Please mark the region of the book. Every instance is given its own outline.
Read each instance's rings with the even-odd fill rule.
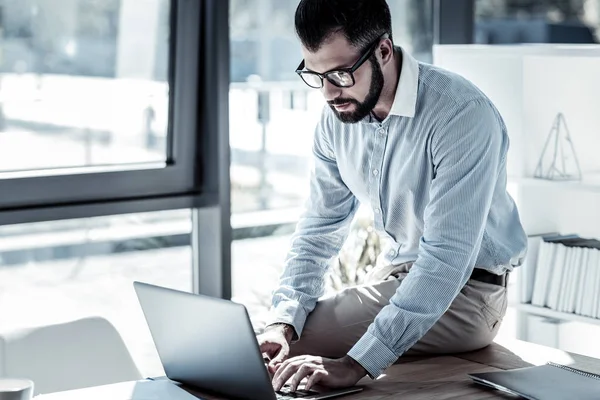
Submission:
[[[583,313],[585,297],[586,286],[588,281],[590,281],[592,271],[590,266],[589,258],[593,249],[585,248],[582,251],[582,259],[580,265],[579,275],[579,279],[576,292],[574,311],[577,314],[582,315]]]
[[[570,313],[575,313],[575,304],[577,291],[582,274],[581,269],[582,271],[583,256],[585,248],[579,247],[570,250],[573,252],[572,264],[568,275],[565,277],[568,284],[568,289],[566,295],[566,299],[562,311]]]
[[[523,267],[519,269],[520,276],[519,277],[523,283],[521,286],[521,298],[523,303],[531,303],[533,297],[534,283],[537,271],[538,260],[543,259],[544,255],[542,247],[543,240],[543,236],[533,236],[528,238],[528,249]]]
[[[529,400],[563,400],[567,399],[588,400],[598,400],[600,396],[600,375],[595,374],[561,364],[549,363],[544,365],[494,372],[468,374],[475,383],[494,388],[498,390],[522,397]]]
[[[533,305],[550,308],[558,311],[600,318],[600,290],[600,240],[582,238],[576,235],[568,235],[552,234],[534,238],[541,243],[533,242],[536,250],[525,265],[529,270],[521,275],[525,277],[522,289],[523,298]]]
[[[594,310],[595,306],[594,303],[597,296],[594,294],[598,293],[599,288],[596,287],[597,278],[600,273],[600,251],[595,249],[590,249],[590,252],[587,264],[587,270],[588,272],[586,280],[586,284],[583,293],[584,298],[583,303],[582,315],[590,317],[595,317]]]
[[[534,285],[532,299],[531,303],[538,306],[545,306],[550,277],[551,268],[553,263],[557,247],[552,243],[545,241],[540,244],[540,255],[537,262],[536,275],[534,279]]]
[[[598,295],[600,292],[600,272],[597,272],[596,276],[595,289],[594,295],[595,293],[593,304],[594,304],[593,309],[593,316],[596,318],[600,318],[600,295]]]
[[[566,246],[559,243],[552,245],[556,247],[554,261],[550,266],[549,287],[546,299],[543,305],[556,310],[561,308],[566,296],[566,289],[564,283],[566,280],[565,278],[571,265],[574,254],[568,250]]]

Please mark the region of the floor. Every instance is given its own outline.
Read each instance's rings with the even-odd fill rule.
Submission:
[[[190,290],[191,274],[191,250],[187,247],[174,248],[119,254],[68,261],[35,263],[19,266],[0,268],[0,314],[2,322],[2,331],[10,331],[18,328],[56,323],[92,315],[103,316],[113,323],[122,336],[140,370],[144,376],[155,376],[164,373],[131,285],[132,281],[139,280],[183,290]],[[233,291],[235,301],[245,304],[255,325],[259,326],[263,320],[268,306],[269,294],[276,284],[287,249],[289,236],[276,236],[264,238],[235,241],[232,247]],[[513,310],[510,310],[500,334],[510,337],[514,336],[515,328]]]

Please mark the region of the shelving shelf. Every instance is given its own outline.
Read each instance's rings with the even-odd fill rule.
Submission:
[[[583,177],[582,181],[569,180],[559,181],[561,180],[552,181],[554,180],[541,179],[530,177],[522,178],[524,177],[510,177],[507,183],[519,186],[556,188],[563,190],[576,190],[600,194],[600,174],[594,173]]]
[[[563,312],[555,310],[545,307],[536,306],[531,304],[521,303],[513,305],[517,310],[526,312],[530,314],[552,318],[565,321],[569,321],[586,323],[600,326],[600,319],[584,316],[576,314]]]

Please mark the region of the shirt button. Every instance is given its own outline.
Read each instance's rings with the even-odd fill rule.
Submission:
[[[377,131],[379,134],[384,135],[386,132],[384,128],[379,128]]]
[[[396,251],[394,250],[390,250],[389,253],[390,256],[394,256],[396,255]]]
[[[377,176],[379,172],[377,169],[375,169],[372,171],[373,175]]]
[[[378,208],[375,208],[374,212],[377,214],[378,214],[382,211]]]

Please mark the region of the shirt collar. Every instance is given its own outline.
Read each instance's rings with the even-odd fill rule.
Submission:
[[[419,64],[417,60],[401,48],[399,48],[402,53],[402,65],[399,80],[396,89],[395,97],[389,115],[413,118],[415,114],[419,79]]]

